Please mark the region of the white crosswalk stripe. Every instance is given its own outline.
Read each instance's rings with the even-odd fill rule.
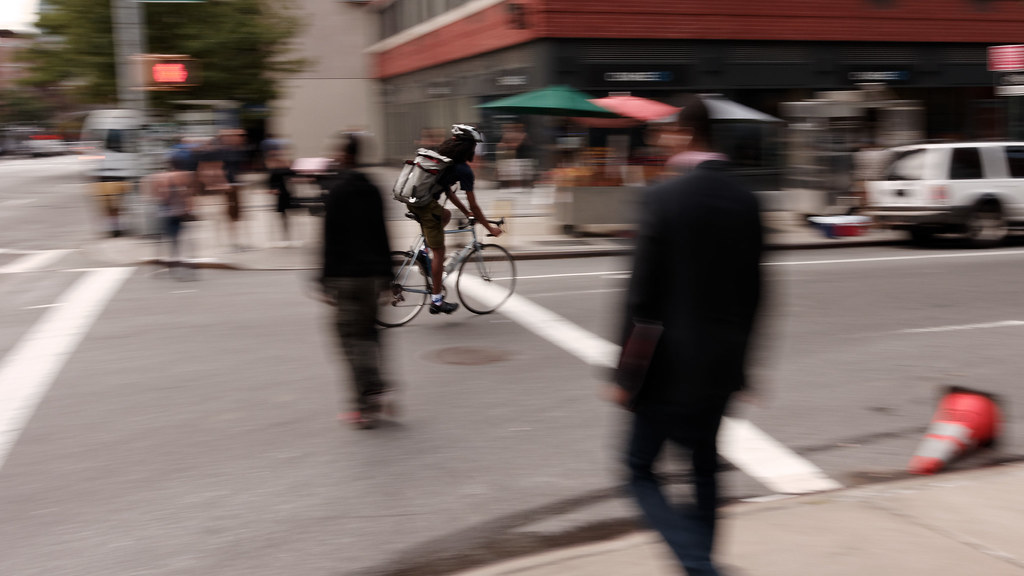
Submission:
[[[68,249],[61,249],[57,250],[49,250],[26,253],[12,262],[0,267],[0,274],[10,274],[43,270],[55,263],[68,254],[75,251]]]
[[[88,271],[61,295],[56,306],[49,309],[6,355],[0,363],[0,469],[18,438],[65,364],[113,296],[133,272],[135,268],[100,268]]]
[[[818,467],[775,440],[749,421],[736,418],[725,418],[720,429],[720,454],[735,466],[770,489],[782,494],[800,494],[837,489],[843,486],[829,477]],[[563,317],[523,297],[514,294],[497,310],[513,321],[592,366],[612,369],[616,364],[620,347],[586,330]],[[472,290],[478,298],[488,298],[488,293],[496,290],[481,280],[471,276],[462,278],[460,287],[464,290]]]

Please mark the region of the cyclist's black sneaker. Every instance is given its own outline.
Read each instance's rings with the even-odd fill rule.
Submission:
[[[433,301],[430,305],[430,313],[433,314],[440,314],[438,313],[450,314],[457,310],[459,305],[455,303],[443,301],[439,304],[434,304]]]

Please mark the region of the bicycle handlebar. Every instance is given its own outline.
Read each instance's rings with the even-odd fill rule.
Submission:
[[[459,226],[459,229],[465,229],[471,227],[477,223],[477,219],[474,217],[468,217],[466,223]],[[487,222],[496,226],[500,227],[504,225],[505,221],[505,216],[497,220],[492,220],[488,219]],[[493,236],[492,234],[488,234],[488,236]]]

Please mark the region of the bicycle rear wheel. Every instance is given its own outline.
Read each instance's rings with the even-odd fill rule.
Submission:
[[[459,275],[456,281],[456,289],[459,299],[469,311],[478,314],[486,314],[494,311],[506,301],[514,292],[516,280],[516,272],[515,263],[510,253],[501,246],[493,244],[482,244],[467,256],[460,266]]]
[[[422,262],[414,258],[412,252],[400,251],[392,251],[391,258],[393,276],[379,296],[377,323],[385,327],[396,327],[406,324],[415,317],[426,303],[429,292],[429,276]]]

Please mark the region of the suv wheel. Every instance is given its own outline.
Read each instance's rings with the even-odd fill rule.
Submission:
[[[1007,235],[1007,225],[1002,213],[1001,207],[996,202],[986,202],[975,207],[968,219],[966,226],[967,235],[972,245],[979,247],[991,247],[999,244]]]

